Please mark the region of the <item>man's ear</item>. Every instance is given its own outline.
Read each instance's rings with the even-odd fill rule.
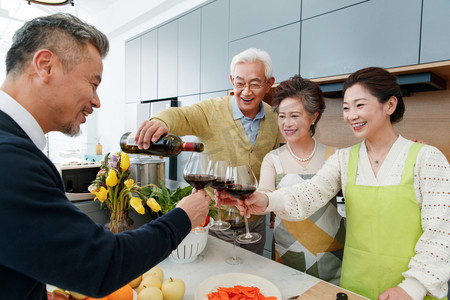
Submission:
[[[268,92],[274,83],[275,82],[275,78],[273,77],[271,77],[271,78],[267,80],[267,86],[266,84],[267,89],[266,93]]]
[[[48,83],[53,72],[55,60],[56,57],[54,53],[49,50],[45,49],[41,49],[34,54],[33,59],[33,67],[37,76],[46,83]]]

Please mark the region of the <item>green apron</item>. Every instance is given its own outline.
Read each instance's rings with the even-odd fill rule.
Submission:
[[[384,186],[363,186],[355,184],[358,164],[359,152],[361,144],[354,145],[351,149],[348,166],[348,174],[345,192],[345,197],[347,224],[347,231],[342,270],[341,283],[342,287],[371,299],[376,299],[384,291],[401,283],[404,278],[401,274],[408,270],[408,263],[415,254],[414,249],[419,238],[423,233],[421,225],[421,213],[415,195],[413,180],[414,168],[418,152],[423,145],[415,142],[411,147],[405,163],[400,185]],[[423,299],[438,299],[427,296]]]

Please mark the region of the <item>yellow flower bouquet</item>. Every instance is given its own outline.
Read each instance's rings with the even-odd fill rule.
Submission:
[[[145,214],[147,210],[146,206],[154,213],[161,211],[161,208],[154,198],[148,197],[148,186],[141,187],[130,178],[130,163],[129,156],[123,152],[111,155],[108,153],[105,157],[100,166],[100,170],[93,181],[89,188],[90,192],[95,195],[94,201],[98,199],[104,206],[105,204],[110,214],[109,228],[112,232],[116,233],[127,229],[128,210],[132,207],[138,214]]]

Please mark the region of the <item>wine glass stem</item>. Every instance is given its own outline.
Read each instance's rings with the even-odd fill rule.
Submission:
[[[221,221],[221,213],[220,204],[218,207],[218,216],[217,214],[218,220],[218,224],[219,224],[223,223]]]
[[[236,230],[233,230],[233,252],[232,257],[234,262],[235,261],[237,260],[236,253],[236,248],[235,250],[236,244],[236,234],[237,234]]]
[[[250,237],[251,236],[250,234],[248,221],[247,216],[248,215],[244,214],[245,225],[246,231],[246,237]]]

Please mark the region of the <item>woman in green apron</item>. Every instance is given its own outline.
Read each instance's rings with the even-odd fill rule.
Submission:
[[[435,147],[415,143],[404,138],[395,132],[393,124],[401,120],[405,111],[400,89],[393,75],[381,68],[366,68],[353,73],[344,84],[343,116],[357,138],[364,139],[361,143],[349,148],[337,150],[311,180],[266,194],[254,193],[244,202],[237,202],[242,213],[252,214],[272,211],[284,219],[295,220],[305,219],[326,204],[342,188],[346,202],[347,230],[340,286],[372,299],[384,300],[409,299],[446,299],[450,274],[450,167],[444,155]],[[224,197],[225,204],[233,201]]]
[[[272,107],[278,114],[278,125],[286,144],[266,155],[262,164],[258,191],[270,192],[280,188],[292,185],[311,178],[321,167],[327,158],[334,152],[334,148],[319,143],[313,138],[317,124],[325,108],[325,103],[320,87],[315,83],[296,75],[288,80],[281,82],[272,94]],[[276,216],[274,222],[273,249],[272,256],[276,261],[334,284],[339,284],[340,279],[345,235],[345,228],[343,219],[337,210],[336,201],[331,201],[305,221],[290,221]]]

